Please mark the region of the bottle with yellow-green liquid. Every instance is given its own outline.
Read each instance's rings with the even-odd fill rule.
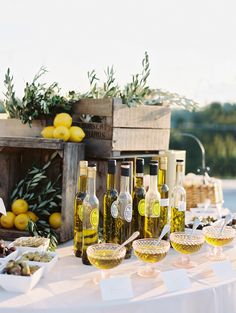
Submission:
[[[167,157],[165,156],[160,156],[159,159],[158,181],[158,190],[160,194],[161,199],[160,200],[160,221],[159,226],[158,235],[160,235],[164,227],[168,222],[168,218],[169,198],[169,188],[167,184],[166,185],[167,171]],[[166,235],[163,239],[167,239],[168,235]]]
[[[160,194],[158,191],[157,185],[158,181],[158,164],[157,162],[153,162],[149,164],[150,168],[150,183],[149,188],[146,194],[145,201],[145,211],[144,232],[144,237],[147,238],[156,238],[158,237],[160,218]]]
[[[87,183],[87,172],[88,162],[86,161],[80,161],[79,166],[80,167],[78,187],[78,191],[75,197],[74,206],[74,253],[76,257],[81,257],[82,253],[82,236],[83,226],[82,222],[83,218],[82,204],[84,199],[86,195]]]
[[[121,244],[125,241],[131,236],[132,232],[132,197],[130,193],[130,165],[126,162],[121,164],[121,173],[120,188],[120,192],[116,201],[113,206],[112,214],[115,219],[115,243]],[[132,243],[129,243],[126,247],[126,253],[125,258],[127,259],[131,257],[132,247]]]
[[[115,178],[116,170],[116,160],[108,160],[108,164],[107,183],[107,188],[106,192],[104,196],[104,200],[103,223],[103,238],[106,243],[113,243],[115,240],[115,219],[113,216],[113,212],[115,204],[116,205],[115,201],[117,200],[118,194],[117,190],[116,189],[116,176]],[[115,210],[116,212],[116,207]]]
[[[186,201],[186,192],[184,188],[183,187],[183,180],[184,176],[183,165],[184,164],[183,160],[177,160],[176,163],[176,182],[172,193],[171,202],[171,233],[176,232],[181,232],[185,230],[185,221]]]
[[[98,243],[98,236],[99,214],[99,202],[96,196],[96,165],[88,165],[87,191],[87,193],[82,205],[83,215],[83,229],[82,234],[83,238],[82,245],[82,260],[83,264],[87,265],[91,265],[88,259],[87,254],[87,248],[91,245]]]
[[[136,168],[135,185],[133,195],[133,222],[132,220],[133,226],[133,231],[139,231],[140,233],[140,238],[144,238],[144,230],[145,210],[145,195],[146,193],[143,182],[144,176],[144,159],[142,158],[137,158],[136,161]]]

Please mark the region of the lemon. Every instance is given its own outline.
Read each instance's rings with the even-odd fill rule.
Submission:
[[[38,217],[36,214],[30,211],[29,211],[26,213],[30,220],[34,221],[32,222],[37,222],[39,218]]]
[[[15,227],[19,230],[26,230],[27,224],[28,226],[29,219],[28,215],[24,213],[20,214],[15,217],[14,223]]]
[[[7,214],[6,216],[4,215],[1,216],[1,226],[4,228],[10,229],[14,227],[15,214],[9,211],[7,211],[6,214]]]
[[[16,215],[23,213],[26,213],[28,210],[28,203],[23,199],[19,199],[15,200],[12,204],[11,209],[12,207],[12,212]]]
[[[58,113],[54,119],[54,123],[53,121],[54,127],[63,126],[67,128],[70,128],[72,124],[72,117],[67,113],[60,113],[59,115]]]
[[[62,213],[56,212],[52,214],[51,214],[49,218],[49,223],[51,227],[55,229],[59,228],[62,225],[61,214]]]
[[[48,126],[46,127],[42,130],[41,135],[45,138],[53,138],[53,133],[55,129],[55,127],[53,126]]]
[[[69,141],[76,142],[81,142],[85,136],[85,134],[82,128],[81,128],[77,126],[72,126],[71,128],[70,126],[69,133],[70,131],[70,136]]]
[[[68,128],[67,128],[64,126],[60,126],[56,127],[53,133],[54,138],[59,139],[61,139],[65,141],[68,141],[70,136],[70,132],[69,132]]]

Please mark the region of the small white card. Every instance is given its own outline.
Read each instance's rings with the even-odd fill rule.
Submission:
[[[133,290],[130,278],[126,276],[119,276],[121,277],[116,277],[105,279],[100,281],[100,286],[102,298],[105,301],[115,300],[124,299],[128,299],[133,297]]]
[[[1,214],[6,215],[6,208],[4,202],[2,198],[0,198],[0,213],[3,213]]]
[[[179,291],[191,288],[191,282],[189,278],[185,269],[177,269],[179,270],[166,271],[161,273],[161,277],[163,280],[166,287],[169,293],[170,292]]]
[[[225,261],[220,261],[212,263],[211,264],[211,268],[213,271],[213,272],[218,279],[227,279],[235,277],[236,272],[234,270],[230,261],[228,260],[223,260]]]

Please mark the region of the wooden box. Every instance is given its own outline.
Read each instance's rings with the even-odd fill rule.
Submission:
[[[121,99],[117,98],[108,98],[104,99],[83,99],[74,104],[73,109],[74,114],[73,119],[74,123],[82,127],[86,134],[86,155],[89,157],[101,158],[108,157],[117,157],[123,154],[143,152],[149,152],[156,153],[161,150],[167,150],[169,145],[171,112],[169,107],[162,105],[138,105],[134,107],[129,107],[122,103]],[[101,117],[101,122],[81,122],[79,119],[82,114]]]
[[[41,165],[46,163],[54,152],[57,150],[58,154],[53,165],[49,169],[48,174],[51,179],[55,179],[62,172],[62,206],[61,210],[62,216],[62,226],[58,229],[59,239],[61,243],[73,238],[74,198],[77,189],[79,165],[79,161],[84,159],[84,143],[66,143],[60,140],[53,139],[9,137],[0,137],[0,171],[1,175],[0,184],[0,195],[4,200],[8,211],[10,208],[11,204],[9,200],[12,190],[16,184],[32,165]],[[7,230],[0,227],[0,238],[7,240],[12,240],[20,236],[25,235],[25,232],[14,230],[15,229]]]
[[[27,124],[23,124],[20,119],[8,118],[7,114],[1,113],[0,114],[0,136],[3,137],[39,137],[41,136],[41,132],[46,125],[47,125],[47,121],[45,120],[36,120],[32,121],[32,123],[31,127]]]

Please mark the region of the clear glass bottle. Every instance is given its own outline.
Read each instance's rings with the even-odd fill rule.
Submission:
[[[126,163],[121,163],[121,171],[120,192],[116,204],[113,208],[113,215],[115,218],[115,226],[116,238],[115,242],[119,244],[123,243],[126,240],[131,236],[132,230],[132,197],[130,193],[130,165]],[[132,243],[126,245],[126,259],[131,257],[132,247]]]
[[[135,185],[133,195],[133,228],[132,226],[133,231],[139,231],[140,233],[140,238],[144,238],[144,229],[145,209],[145,195],[146,193],[143,182],[144,176],[144,159],[142,158],[137,158],[136,161],[136,168]]]
[[[149,188],[146,194],[145,201],[145,213],[144,234],[145,238],[157,238],[158,236],[158,230],[160,219],[160,194],[157,187],[158,180],[158,163],[156,162],[151,162],[150,165],[150,183]]]
[[[88,162],[86,161],[80,161],[79,166],[80,170],[79,171],[78,192],[76,194],[74,204],[74,253],[76,257],[81,257],[82,253],[82,240],[83,222],[82,224],[83,216],[82,204],[86,195],[87,183],[87,172]]]
[[[160,194],[161,197],[160,202],[160,221],[159,225],[158,236],[160,235],[164,227],[168,222],[168,218],[169,198],[169,188],[167,184],[166,185],[167,169],[167,157],[165,156],[160,156],[159,159],[158,181],[158,190]],[[167,239],[168,235],[166,235],[163,239]]]
[[[186,200],[186,192],[183,186],[184,171],[183,170],[183,160],[177,160],[176,163],[176,182],[172,193],[171,200],[171,233],[176,232],[180,231],[180,232],[185,230],[185,222]]]
[[[117,190],[116,189],[116,179],[115,175],[116,171],[116,160],[108,160],[108,164],[107,183],[107,188],[106,192],[104,196],[104,202],[103,223],[103,238],[106,243],[111,243],[115,242],[115,219],[113,216],[113,210],[114,205],[117,206],[116,205],[115,201],[117,200],[118,194]],[[116,208],[115,206],[115,211],[116,213]]]
[[[90,265],[90,263],[88,259],[86,249],[87,251],[88,246],[98,243],[98,236],[99,214],[99,201],[96,195],[96,165],[94,164],[88,166],[87,193],[82,205],[83,209],[83,229],[82,236],[83,234],[82,249],[82,260],[83,264]]]

